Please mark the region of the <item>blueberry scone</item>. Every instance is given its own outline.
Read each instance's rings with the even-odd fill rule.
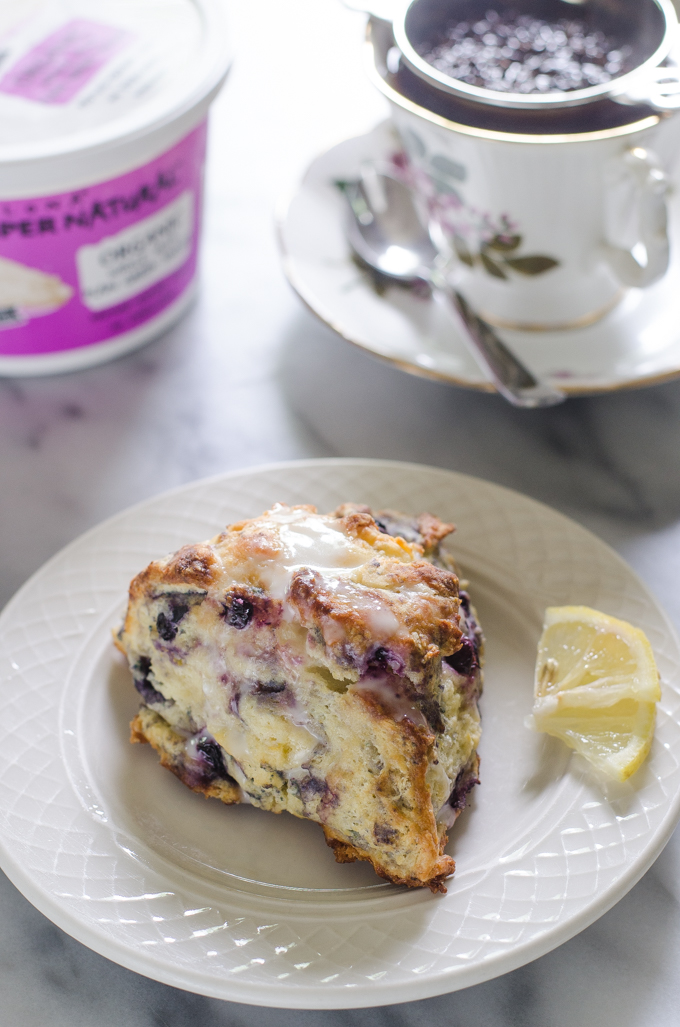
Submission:
[[[284,811],[319,822],[338,862],[369,860],[378,874],[395,883],[441,890],[456,864],[444,851],[448,833],[477,779],[482,635],[466,592],[460,590],[453,562],[439,544],[454,528],[428,513],[412,519],[391,511],[374,513],[365,506],[345,504],[329,515],[318,514],[313,506],[277,506],[256,518],[235,523],[209,542],[185,546],[172,556],[153,562],[131,583],[128,610],[116,642],[127,658],[143,705],[131,725],[131,741],[150,742],[165,766],[192,789],[229,803],[245,802],[277,813]]]

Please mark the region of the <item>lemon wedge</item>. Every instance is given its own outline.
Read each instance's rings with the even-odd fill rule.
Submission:
[[[650,643],[642,631],[628,623],[584,606],[548,607],[537,655],[533,710],[526,723],[534,729],[558,737],[589,760],[598,770],[624,782],[638,769],[648,754],[653,737],[657,702],[660,698],[659,677]]]

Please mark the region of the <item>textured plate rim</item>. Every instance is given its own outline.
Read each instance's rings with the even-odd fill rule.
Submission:
[[[225,979],[171,965],[167,959],[157,959],[147,949],[143,954],[89,926],[37,884],[0,839],[0,867],[19,890],[42,913],[79,942],[128,969],[174,987],[220,999],[254,1005],[283,1008],[326,1009],[374,1007],[424,999],[478,984],[513,970],[549,952],[585,929],[615,905],[642,877],[666,845],[680,817],[680,790],[666,806],[666,811],[655,832],[619,878],[582,909],[536,937],[473,963],[425,980],[408,979],[399,984],[374,982],[372,986],[325,988],[315,985],[290,987],[263,982],[240,983],[237,978]],[[677,648],[679,644],[673,625],[646,585],[615,550],[574,520],[543,503],[514,490],[474,476],[414,462],[345,458],[323,458],[272,463],[217,474],[182,485],[130,506],[89,529],[55,554],[25,582],[0,613],[0,626],[33,583],[49,573],[53,565],[96,534],[160,501],[215,483],[277,471],[336,466],[379,467],[407,472],[433,472],[443,477],[488,486],[534,507],[541,516],[560,520],[596,542],[637,584]]]

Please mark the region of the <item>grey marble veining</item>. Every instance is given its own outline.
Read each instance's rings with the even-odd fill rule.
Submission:
[[[162,490],[207,474],[279,460],[328,455],[384,457],[428,463],[488,478],[553,505],[597,532],[631,562],[680,626],[680,383],[571,401],[561,407],[538,412],[516,411],[494,396],[471,393],[406,375],[343,343],[302,308],[282,277],[272,227],[274,204],[312,156],[345,136],[364,131],[385,114],[382,101],[363,81],[360,56],[361,20],[332,0],[266,0],[257,6],[233,4],[238,63],[212,117],[201,293],[187,317],[164,338],[116,363],[82,373],[35,380],[0,380],[0,605],[56,550],[101,519]],[[577,1027],[663,1027],[677,1023],[680,1004],[680,837],[676,834],[653,868],[617,906],[578,937],[525,968],[457,994],[397,1007],[329,1013],[256,1009],[190,995],[140,977],[91,952],[51,924],[2,877],[0,884],[0,1027],[223,1027],[316,1027],[322,1023],[337,1027]]]
[[[148,980],[119,967],[75,942],[38,913],[5,880],[0,888],[0,1024],[33,1027],[47,1023],[54,1027],[217,1027],[319,1027],[467,1027],[575,1027],[589,1023],[612,1027],[656,1027],[676,1024],[680,992],[676,958],[680,942],[679,872],[680,847],[672,841],[649,873],[614,909],[577,937],[541,959],[504,976],[454,994],[419,1002],[375,1009],[322,1012],[256,1008],[196,996]]]

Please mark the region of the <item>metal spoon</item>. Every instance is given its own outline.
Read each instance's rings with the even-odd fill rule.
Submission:
[[[441,257],[418,213],[412,192],[403,182],[370,166],[365,166],[360,181],[343,183],[343,192],[348,202],[347,237],[352,248],[361,261],[384,276],[410,284],[426,283],[432,290],[443,294],[458,314],[462,324],[464,339],[480,367],[489,377],[498,391],[513,405],[527,409],[558,404],[567,398],[565,393],[536,378],[503,343],[493,328],[473,311],[465,299],[448,281],[440,266]]]

